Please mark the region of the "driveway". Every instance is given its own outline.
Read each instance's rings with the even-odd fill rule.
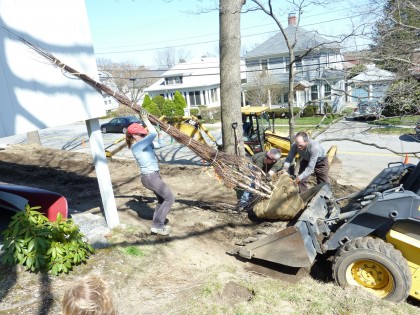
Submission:
[[[327,148],[334,144],[338,146],[337,156],[341,163],[341,167],[339,183],[344,184],[350,184],[360,188],[365,186],[382,170],[387,167],[389,163],[400,162],[404,162],[405,154],[397,155],[385,149],[380,149],[374,146],[375,145],[380,147],[387,148],[397,152],[420,152],[420,142],[413,138],[407,135],[388,135],[369,133],[368,131],[372,126],[365,122],[361,122],[341,120],[316,139],[322,141],[322,145]],[[408,157],[410,163],[417,164],[420,160],[412,156]],[[352,141],[340,140],[333,140],[346,138],[369,144],[364,144]]]

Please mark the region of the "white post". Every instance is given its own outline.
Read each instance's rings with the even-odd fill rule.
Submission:
[[[86,120],[86,124],[88,133],[89,141],[92,153],[100,191],[107,224],[109,228],[113,228],[119,225],[119,219],[114,195],[112,187],[112,184],[105,154],[105,150],[101,133],[99,121],[96,117],[95,119]]]

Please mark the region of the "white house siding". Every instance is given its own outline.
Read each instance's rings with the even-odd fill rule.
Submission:
[[[101,70],[98,71],[100,81],[101,83],[106,85],[114,91],[118,92],[118,88],[117,87],[114,79],[113,79],[111,74],[105,71]],[[109,95],[105,93],[102,93],[103,98],[105,106],[105,109],[108,113],[108,111],[112,111],[118,109],[119,105],[119,104],[114,98]]]
[[[367,69],[350,80],[349,81],[350,93],[354,101],[363,100],[374,100],[381,101],[385,98],[386,94],[388,88],[395,78],[395,74],[385,70],[377,68],[373,65],[367,65]]]
[[[336,53],[332,50],[327,50],[317,54],[305,56],[302,61],[296,64],[295,84],[301,81],[307,81],[317,86],[317,97],[311,97],[310,87],[304,91],[297,91],[295,95],[296,106],[302,107],[309,101],[319,101],[322,103],[325,97],[325,84],[329,83],[332,90],[340,90],[344,83],[344,74],[340,75],[340,72],[343,68],[342,62],[343,58],[341,54]],[[267,74],[275,79],[277,84],[283,89],[279,100],[271,99],[271,103],[266,105],[281,106],[287,104],[288,82],[288,73],[287,64],[290,59],[286,56],[279,56],[254,58],[246,61],[247,71],[247,85],[257,84],[257,77],[263,72],[263,61],[268,60]],[[332,95],[324,101],[335,104],[338,110],[345,100],[340,96],[336,95]],[[331,78],[328,77],[322,78],[325,68],[336,70],[335,76]],[[296,52],[298,57],[302,52]],[[337,73],[339,77],[337,81]]]
[[[188,111],[193,108],[198,108],[198,106],[216,107],[220,106],[220,79],[219,58],[197,58],[185,63],[178,64],[161,75],[161,79],[146,89],[145,90],[151,98],[156,95],[161,95],[166,99],[172,99],[177,90],[184,96],[188,107]],[[170,78],[173,77],[182,77],[182,83],[166,85],[165,78]],[[246,78],[244,61],[242,64],[241,80]],[[194,97],[190,96],[190,93],[194,93]]]

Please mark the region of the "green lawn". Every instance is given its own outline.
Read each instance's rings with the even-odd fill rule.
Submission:
[[[378,125],[384,125],[405,126],[411,126],[415,124],[419,121],[420,121],[420,115],[414,115],[412,116],[396,117],[380,119],[381,120],[373,121],[369,122],[369,124]]]
[[[368,131],[370,133],[382,134],[397,135],[409,134],[413,134],[415,133],[414,128],[397,127],[391,126],[385,126],[387,127],[377,128],[373,128]]]
[[[318,125],[321,121],[323,117],[324,116],[315,116],[311,117],[308,117],[298,118],[294,121],[296,126],[301,125],[314,125],[314,126]],[[276,118],[275,121],[275,125],[288,125],[288,119],[286,118]],[[328,124],[339,117],[340,116],[335,116],[334,118],[331,116],[329,116],[323,120],[322,124]]]

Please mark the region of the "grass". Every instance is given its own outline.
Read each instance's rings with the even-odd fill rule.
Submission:
[[[323,118],[323,116],[314,116],[312,117],[304,117],[295,119],[295,124],[296,126],[303,125],[314,125],[314,126],[319,124]],[[276,118],[275,121],[275,125],[288,125],[289,121],[285,118]],[[322,124],[328,124],[339,117],[340,116],[327,116],[322,122]]]
[[[129,246],[125,248],[124,247],[124,252],[129,255],[131,256],[142,257],[146,255],[147,254],[138,247],[136,246]]]
[[[344,289],[331,282],[327,283],[319,282],[310,277],[306,277],[297,282],[292,284],[288,282],[254,274],[245,274],[241,272],[231,273],[229,279],[255,293],[254,297],[249,300],[230,300],[228,296],[220,296],[221,292],[228,294],[234,294],[223,289],[229,280],[224,281],[212,273],[216,270],[211,270],[212,279],[205,282],[201,289],[182,300],[182,311],[172,308],[173,314],[222,314],[249,315],[262,314],[266,315],[273,314],[323,314],[327,315],[338,314],[380,314],[384,315],[399,314],[417,314],[419,309],[415,306],[405,303],[396,304],[376,298],[360,288],[352,287]]]
[[[388,135],[397,135],[410,134],[414,134],[414,128],[395,127],[393,126],[385,126],[387,127],[375,128],[369,129],[369,133],[381,134]]]
[[[383,125],[404,126],[414,126],[419,120],[420,122],[420,115],[412,115],[414,116],[394,117],[386,118],[374,121],[368,122],[369,124],[376,125]]]

